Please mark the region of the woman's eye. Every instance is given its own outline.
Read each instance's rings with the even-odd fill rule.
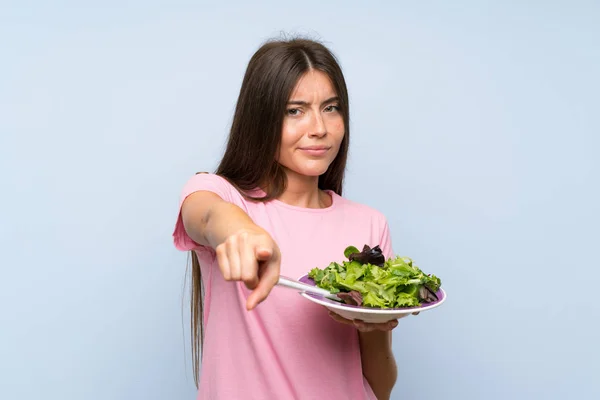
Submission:
[[[288,115],[294,116],[299,114],[299,109],[295,108],[293,109],[288,109],[287,111]]]
[[[327,112],[334,112],[339,110],[339,106],[335,105],[331,105],[325,108],[326,113]]]

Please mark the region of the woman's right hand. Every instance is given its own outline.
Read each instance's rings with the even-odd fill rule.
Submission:
[[[257,229],[243,229],[227,237],[225,241],[218,245],[215,250],[219,267],[225,280],[230,281],[242,281],[252,292],[247,300],[247,309],[252,310],[269,295],[272,288],[277,284],[280,273],[280,251],[277,245],[268,233],[259,228]]]

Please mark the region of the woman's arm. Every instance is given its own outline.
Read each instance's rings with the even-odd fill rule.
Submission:
[[[356,327],[358,331],[363,374],[369,383],[378,400],[387,400],[389,399],[397,377],[397,368],[394,356],[392,352],[392,335],[391,331],[398,325],[398,320],[393,320],[386,323],[368,323],[358,320],[348,320],[333,312],[328,313],[335,321]]]
[[[392,350],[392,335],[391,331],[372,330],[374,331],[364,332],[359,331],[359,339],[361,354],[361,359],[363,370],[363,374],[369,383],[378,400],[387,400],[389,399],[397,378],[397,367]]]
[[[225,280],[232,281],[243,281],[252,292],[247,298],[247,309],[251,310],[266,298],[278,281],[280,268],[280,252],[277,245],[266,231],[255,224],[249,216],[239,207],[225,201],[212,192],[199,191],[188,196],[183,203],[181,212],[184,228],[189,237],[198,244],[211,247],[215,249],[220,270]]]
[[[183,224],[187,234],[197,243],[202,245],[209,246],[215,249],[229,237],[234,234],[242,230],[260,230],[242,209],[235,205],[227,202],[217,195],[211,192],[205,191],[198,191],[187,197],[183,203],[181,212]]]

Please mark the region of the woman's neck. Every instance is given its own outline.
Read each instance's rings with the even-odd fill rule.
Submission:
[[[318,176],[312,177],[300,175],[289,170],[286,171],[287,179],[286,191],[277,199],[287,204],[294,206],[306,208],[326,208],[330,206],[332,201],[330,196],[318,188]]]

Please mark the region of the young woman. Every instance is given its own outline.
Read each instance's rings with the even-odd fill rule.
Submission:
[[[346,320],[288,289],[274,288],[280,274],[296,278],[316,267],[323,268],[333,261],[342,261],[346,246],[379,245],[387,258],[394,256],[386,219],[380,212],[342,197],[342,186],[349,145],[349,109],[347,88],[341,69],[332,53],[314,40],[267,41],[251,58],[244,77],[225,153],[215,173],[195,174],[184,186],[174,236],[175,247],[192,253],[192,326],[195,375],[199,382],[199,399],[215,400],[262,399],[290,400],[297,399],[388,399],[396,380],[396,366],[391,347],[391,330],[399,323],[371,324]],[[199,374],[199,352],[202,362]]]

